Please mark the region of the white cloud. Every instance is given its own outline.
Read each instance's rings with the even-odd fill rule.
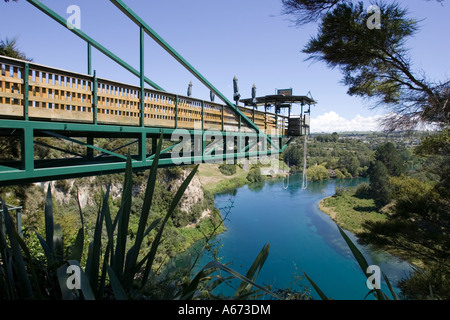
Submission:
[[[380,127],[379,122],[383,116],[374,116],[364,117],[358,114],[354,118],[350,120],[344,118],[333,111],[331,111],[316,117],[311,118],[311,132],[336,132],[359,131],[381,131]]]

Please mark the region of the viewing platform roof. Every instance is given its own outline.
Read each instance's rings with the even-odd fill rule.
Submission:
[[[318,103],[310,97],[306,96],[302,96],[286,95],[276,94],[278,95],[269,95],[253,98],[242,99],[239,101],[243,103],[247,106],[271,105],[276,105],[292,103],[299,103],[303,105],[312,105]]]

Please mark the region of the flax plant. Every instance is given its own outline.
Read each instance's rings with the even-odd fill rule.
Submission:
[[[6,205],[1,200],[4,219],[0,214],[0,225],[5,225],[5,232],[0,227],[0,300],[34,299],[67,300],[85,300],[145,298],[148,294],[146,285],[157,278],[154,272],[155,257],[163,236],[164,229],[189,184],[197,171],[198,165],[193,169],[177,191],[164,217],[148,222],[155,188],[156,176],[161,149],[162,139],[161,135],[150,171],[143,205],[141,209],[139,225],[133,244],[129,244],[128,229],[131,212],[132,190],[132,161],[130,156],[127,157],[123,190],[120,208],[115,216],[111,215],[109,204],[109,185],[104,194],[95,223],[93,239],[89,244],[84,271],[80,263],[84,255],[85,227],[81,207],[78,200],[81,224],[73,246],[65,254],[62,230],[60,226],[54,222],[51,186],[48,187],[45,203],[45,236],[35,233],[45,254],[45,262],[33,259],[27,246],[17,232]],[[269,253],[269,245],[265,245],[259,254],[245,276],[216,261],[209,262],[194,276],[186,282],[175,278],[161,296],[152,298],[169,299],[196,299],[207,289],[209,298],[218,298],[211,293],[219,285],[227,280],[214,272],[221,270],[242,281],[234,296],[235,299],[257,298],[259,294],[267,294],[279,298],[267,288],[254,283]],[[152,231],[156,232],[148,252],[141,258],[144,240]],[[77,282],[73,283],[71,270],[79,270]]]

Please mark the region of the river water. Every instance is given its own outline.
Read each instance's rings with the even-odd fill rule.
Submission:
[[[301,189],[301,175],[293,175],[286,190],[286,181],[278,180],[245,186],[236,190],[230,194],[220,194],[215,197],[216,207],[220,209],[223,215],[230,211],[225,223],[227,230],[213,240],[217,242],[218,252],[222,263],[230,263],[230,267],[244,275],[264,245],[270,243],[270,253],[257,279],[257,283],[263,285],[271,285],[275,288],[289,288],[298,289],[305,285],[309,288],[313,298],[320,298],[304,277],[298,284],[294,279],[306,272],[328,297],[339,300],[363,300],[369,290],[366,285],[367,280],[339,232],[335,223],[317,208],[320,200],[334,194],[335,186],[356,186],[364,179],[334,180],[309,183],[307,189]],[[399,280],[409,275],[411,268],[408,264],[384,252],[377,251],[367,247],[358,245],[370,265],[377,265],[387,276],[393,285]],[[201,258],[199,266],[206,264],[212,257],[205,253]],[[225,294],[233,294],[235,290],[224,285],[220,290]],[[389,292],[382,279],[382,289],[385,293]],[[349,234],[355,242],[357,238]]]

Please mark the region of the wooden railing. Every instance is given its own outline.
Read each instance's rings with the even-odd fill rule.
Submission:
[[[142,125],[140,87],[86,75],[48,67],[25,61],[0,56],[0,118],[8,118],[29,120],[76,122],[99,124],[127,125],[136,126]],[[252,131],[229,106],[221,104],[149,89],[145,89],[143,122],[146,127],[154,127],[213,130],[246,131]],[[240,111],[258,126],[262,132],[277,130],[279,134],[286,135],[288,127],[288,117],[264,112],[243,107],[239,107]]]

